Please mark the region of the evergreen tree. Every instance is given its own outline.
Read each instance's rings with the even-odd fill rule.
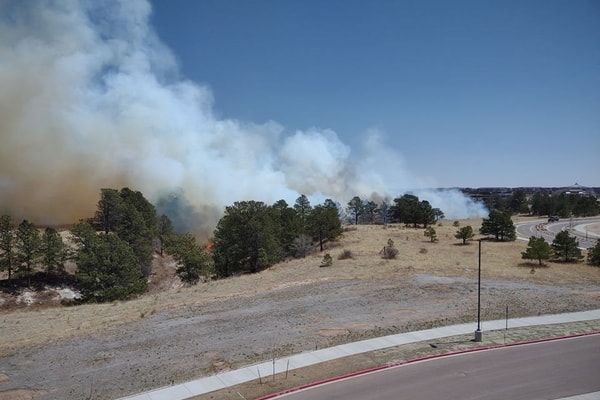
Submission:
[[[516,239],[516,229],[509,214],[507,213],[495,210],[491,210],[489,214],[489,218],[483,220],[480,232],[483,235],[494,235],[496,240],[505,241],[511,241]]]
[[[401,197],[394,199],[394,204],[390,207],[390,211],[392,215],[394,221],[406,224],[412,224],[416,227],[418,219],[419,200],[417,196],[410,194],[406,194]]]
[[[600,214],[600,205],[595,197],[591,196],[572,195],[571,200],[574,204],[573,209],[573,215],[580,217],[594,216]]]
[[[318,205],[312,210],[309,222],[310,232],[316,239],[319,243],[321,252],[323,249],[324,240],[333,240],[342,233],[342,229],[338,214],[337,207]]]
[[[302,220],[296,210],[288,205],[284,200],[278,200],[271,208],[273,215],[274,224],[281,247],[286,254],[291,254],[295,253],[294,246],[294,240],[303,235],[305,231]]]
[[[551,206],[551,201],[549,195],[540,193],[538,192],[533,195],[531,202],[531,213],[538,216],[545,215],[554,215],[554,210]]]
[[[435,222],[436,222],[445,218],[445,215],[441,209],[437,208],[433,208],[433,212],[435,220]]]
[[[383,201],[379,207],[379,218],[381,222],[385,225],[388,223],[389,219],[390,208],[389,204],[385,201]]]
[[[142,193],[128,188],[124,188],[119,191],[112,189],[101,189],[101,195],[93,221],[94,225],[106,233],[115,232],[123,240],[127,242],[132,249],[140,264],[142,270],[146,276],[150,275],[153,249],[152,239],[158,234],[158,225],[155,207],[145,199]]]
[[[294,209],[297,213],[301,221],[303,230],[302,233],[308,232],[308,221],[312,207],[307,197],[303,194],[297,198],[294,205]]]
[[[363,213],[363,201],[358,196],[354,196],[348,203],[347,208],[348,212],[352,217],[353,215],[355,225],[358,225],[359,215],[360,217]]]
[[[434,210],[430,204],[427,200],[420,201],[419,207],[417,212],[418,218],[417,216],[418,222],[422,224],[425,229],[431,224],[435,223],[436,218],[436,214]]]
[[[83,250],[90,251],[93,245],[97,235],[95,230],[89,222],[85,220],[79,220],[79,222],[72,228],[70,232],[71,236],[71,240],[76,246],[79,250]]]
[[[215,270],[218,276],[224,277],[243,272],[257,272],[280,260],[281,254],[281,248],[275,223],[273,219],[273,213],[267,205],[262,202],[252,201],[245,201],[241,202],[235,202],[233,206],[226,207],[225,214],[218,223],[213,237]]]
[[[522,252],[522,259],[533,259],[538,260],[539,265],[542,265],[542,261],[550,259],[552,255],[552,250],[551,245],[547,243],[543,237],[536,237],[532,236],[529,240],[527,248],[525,252]]]
[[[600,266],[600,240],[597,240],[596,245],[593,247],[589,248],[588,253],[588,263],[595,266]]]
[[[115,231],[120,220],[122,207],[122,199],[117,190],[108,188],[103,188],[100,193],[100,199],[97,205],[97,210],[93,219],[94,225],[100,230],[104,231],[105,234]]]
[[[2,215],[0,218],[0,271],[7,271],[9,281],[11,280],[12,274],[17,262],[16,260],[15,247],[15,227],[9,215]]]
[[[160,243],[160,254],[162,257],[165,248],[168,244],[169,240],[172,236],[174,232],[173,231],[173,226],[171,221],[168,216],[164,215],[159,216],[158,223],[158,236]]]
[[[551,245],[555,255],[561,259],[565,262],[569,262],[573,261],[576,262],[582,260],[583,258],[581,251],[578,246],[579,244],[576,238],[570,236],[567,231],[560,231],[555,237]]]
[[[516,189],[512,194],[509,201],[508,207],[512,213],[522,213],[526,214],[529,213],[529,209],[525,192],[523,189]]]
[[[465,245],[467,241],[467,240],[471,240],[474,236],[473,228],[470,226],[465,226],[456,231],[455,238],[460,239],[462,240],[462,244]]]
[[[42,261],[46,268],[46,272],[49,273],[59,272],[60,273],[64,272],[64,266],[67,256],[66,246],[65,246],[59,233],[53,228],[47,227],[41,237],[41,247]]]
[[[78,243],[85,243],[76,253],[75,260],[77,267],[76,275],[79,280],[83,301],[94,302],[107,302],[117,300],[124,300],[145,292],[147,288],[147,281],[141,270],[138,260],[129,245],[115,234],[88,235],[90,230],[80,225],[80,231],[86,236]]]
[[[21,276],[26,277],[29,279],[33,273],[34,269],[38,264],[41,258],[41,236],[34,224],[24,219],[16,228],[16,240],[15,244],[16,248],[16,255],[17,267],[16,272]]]
[[[197,242],[193,235],[186,233],[187,234],[174,236],[168,250],[174,257],[178,263],[176,273],[183,282],[192,284],[196,284],[202,276],[208,277],[213,273],[211,255],[201,246]]]
[[[416,228],[420,223],[425,229],[429,225],[435,223],[436,219],[436,215],[440,216],[444,214],[439,209],[435,210],[427,200],[420,201],[417,196],[410,194],[406,194],[401,197],[394,199],[394,205],[390,207],[390,210],[393,220],[399,222],[404,223],[408,225],[411,224]]]
[[[373,201],[367,201],[365,200],[362,207],[363,211],[363,222],[366,223],[373,223],[378,212],[378,204]]]
[[[115,233],[130,246],[140,265],[141,269],[147,277],[150,274],[153,248],[152,244],[153,234],[146,224],[142,214],[131,204],[124,203],[121,207],[119,221],[115,228]]]
[[[435,242],[438,240],[436,230],[432,227],[427,227],[424,232],[424,236],[429,237],[431,242]]]
[[[157,235],[158,219],[156,209],[153,204],[146,199],[140,191],[134,191],[126,187],[119,192],[119,194],[122,200],[123,204],[132,206],[140,215],[144,222],[145,227],[149,231],[151,236]]]

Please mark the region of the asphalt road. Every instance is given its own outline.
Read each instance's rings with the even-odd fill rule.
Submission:
[[[301,391],[282,396],[286,400],[355,400],[448,399],[473,400],[477,399],[494,400],[519,399],[525,400],[540,399],[555,399],[600,391],[600,381],[598,373],[600,369],[600,334],[588,336],[474,352],[408,364],[325,384]]]
[[[518,236],[527,239],[532,236],[543,237],[547,242],[551,243],[554,239],[555,235],[562,230],[569,230],[572,236],[576,237],[581,248],[589,248],[595,246],[600,236],[595,229],[591,229],[587,233],[586,226],[593,226],[596,228],[600,221],[600,217],[591,217],[587,218],[566,219],[556,222],[548,223],[544,220],[521,223],[516,224],[516,231]]]

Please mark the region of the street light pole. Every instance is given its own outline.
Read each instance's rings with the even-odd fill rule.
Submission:
[[[477,325],[477,329],[475,332],[474,342],[482,342],[481,319],[481,239],[479,239],[478,256],[478,306]]]

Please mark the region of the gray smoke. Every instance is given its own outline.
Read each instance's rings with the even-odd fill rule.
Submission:
[[[319,198],[330,197],[344,204],[353,196],[398,196],[389,188],[407,188],[419,185],[403,166],[399,155],[381,145],[378,132],[366,134],[365,157],[358,161],[334,131],[316,128],[289,133],[278,122],[253,123],[215,117],[213,110],[213,98],[209,88],[181,77],[174,57],[166,46],[160,42],[149,23],[152,6],[145,0],[112,1],[42,0],[27,1],[9,0],[0,3],[0,212],[42,223],[68,223],[93,214],[101,187],[129,187],[143,192],[151,201],[166,204],[183,204],[196,215],[203,231],[212,230],[225,206],[240,200],[259,200],[271,203],[283,198],[291,204],[300,193]],[[451,202],[454,217],[482,214],[484,209],[457,193],[438,192],[434,206],[447,210],[446,202]]]

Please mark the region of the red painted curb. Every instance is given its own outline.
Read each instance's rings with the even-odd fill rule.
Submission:
[[[440,354],[421,357],[405,361],[389,364],[342,375],[335,377],[322,380],[303,385],[261,397],[254,400],[266,400],[271,399],[291,393],[328,383],[337,381],[382,370],[413,363],[450,356],[500,348],[539,343],[578,337],[589,336],[600,334],[600,331],[593,331],[584,333],[548,338],[525,341],[499,345],[492,345]]]

